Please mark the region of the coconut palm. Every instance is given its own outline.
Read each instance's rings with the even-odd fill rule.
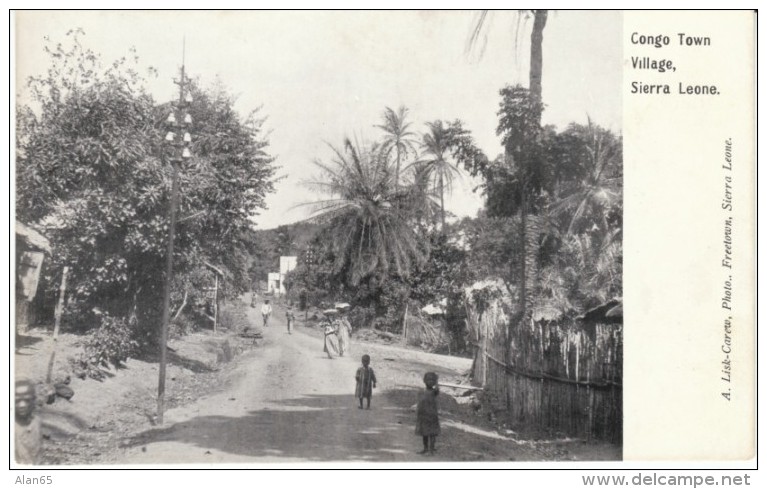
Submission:
[[[326,199],[307,204],[314,208],[313,219],[326,224],[335,261],[335,270],[349,285],[357,285],[362,280],[375,274],[386,276],[392,271],[401,276],[407,276],[414,265],[425,260],[427,253],[426,244],[414,230],[410,223],[408,193],[396,192],[389,164],[378,145],[363,146],[346,138],[341,149],[330,146],[335,156],[330,164],[314,161],[322,174],[317,180],[308,182],[308,186],[327,195]]]
[[[396,112],[387,106],[383,114],[383,124],[375,126],[385,131],[385,136],[381,146],[381,150],[386,158],[390,158],[393,152],[396,158],[394,179],[395,185],[398,191],[400,180],[400,170],[402,161],[409,154],[415,155],[417,152],[415,148],[415,133],[409,131],[410,123],[405,121],[409,110],[405,106],[400,106]]]
[[[542,51],[543,33],[548,17],[548,10],[522,10],[518,12],[517,23],[512,27],[517,35],[519,32],[519,27],[522,16],[533,15],[533,25],[531,34],[530,51],[531,56],[530,60],[529,87],[530,92],[534,100],[538,102],[542,100]],[[488,22],[489,11],[484,10],[479,13],[476,21],[473,26],[469,40],[468,47],[470,49],[477,45],[485,30]],[[518,49],[518,43],[515,36],[515,41],[514,50]]]
[[[534,17],[530,43],[530,55],[529,90],[532,104],[540,108],[533,116],[536,125],[540,126],[542,103],[542,52],[543,33],[548,17],[548,10],[533,10],[529,11],[520,11],[518,15],[529,13]],[[530,197],[524,189],[528,189],[527,172],[523,170],[521,174],[522,180],[522,188],[520,212],[520,231],[522,247],[521,252],[525,258],[522,260],[520,290],[522,298],[520,316],[521,322],[526,319],[528,311],[527,305],[532,302],[531,291],[528,286],[528,264],[535,260],[536,249],[529,249],[528,242],[528,202]],[[469,48],[477,43],[487,23],[488,11],[482,11],[479,16],[473,28],[469,43]],[[506,155],[507,161],[513,161],[512,149],[506,144]],[[519,32],[519,18],[515,28]]]
[[[451,150],[454,143],[450,127],[441,121],[434,121],[426,124],[430,131],[423,135],[422,144],[422,158],[418,163],[421,171],[430,178],[435,185],[440,198],[441,227],[444,231],[446,213],[444,203],[445,190],[449,193],[452,191],[452,183],[455,176],[460,176],[460,172],[451,155]]]
[[[595,125],[589,117],[587,126],[571,125],[567,131],[581,141],[580,148],[574,148],[576,155],[577,170],[581,178],[573,184],[571,189],[565,192],[565,196],[553,207],[553,215],[568,217],[566,234],[571,235],[578,231],[578,225],[582,223],[592,223],[599,228],[603,235],[607,235],[609,231],[608,215],[614,207],[620,203],[621,195],[621,141],[611,133]]]

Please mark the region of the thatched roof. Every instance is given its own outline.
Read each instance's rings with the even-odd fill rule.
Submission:
[[[49,240],[39,232],[17,220],[16,222],[15,231],[17,238],[17,245],[23,245],[24,247],[48,253],[51,253],[51,246]]]
[[[549,304],[545,304],[533,308],[532,315],[532,319],[537,322],[542,321],[547,321],[551,322],[560,320],[564,317],[564,313],[560,309]]]
[[[589,310],[576,319],[587,322],[613,324],[622,323],[623,319],[622,298],[616,298]]]
[[[422,312],[427,315],[432,316],[442,315],[444,314],[444,310],[442,307],[433,305],[434,304],[428,304],[428,305],[422,308],[421,311]]]

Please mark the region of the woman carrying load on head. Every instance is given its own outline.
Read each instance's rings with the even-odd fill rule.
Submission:
[[[324,310],[325,319],[322,324],[324,335],[324,352],[328,354],[328,358],[333,359],[339,355],[339,345],[337,331],[337,325],[333,318],[338,312],[334,309]]]
[[[342,304],[336,304],[336,308],[339,312],[339,316],[337,320],[337,331],[339,347],[339,355],[342,356],[350,351],[350,341],[352,329],[351,325],[346,316],[349,306],[350,305],[344,303]]]

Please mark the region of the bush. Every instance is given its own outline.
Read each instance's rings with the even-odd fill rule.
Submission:
[[[121,317],[118,318],[107,315],[103,315],[100,327],[93,333],[86,343],[86,351],[97,364],[107,367],[110,363],[115,366],[119,366],[125,361],[135,352],[138,345],[136,341],[132,338],[132,327],[126,319]]]
[[[370,327],[372,324],[376,316],[375,311],[373,307],[355,306],[350,311],[348,315],[350,323],[351,323],[354,330]]]
[[[398,280],[391,279],[381,284],[380,293],[377,298],[376,308],[378,315],[379,329],[398,333],[402,331],[403,320],[405,308],[410,291],[409,287]]]
[[[198,329],[198,325],[194,319],[185,314],[182,314],[170,323],[168,333],[168,337],[171,339],[176,339],[186,335],[195,331]]]
[[[137,351],[138,342],[132,338],[133,334],[133,328],[131,322],[121,317],[113,317],[107,314],[101,313],[101,325],[88,336],[84,343],[84,351],[74,361],[75,374],[80,377],[88,376],[99,380],[103,377],[102,368],[110,368],[110,364],[119,367],[133,354]]]
[[[218,328],[236,332],[241,332],[249,328],[250,324],[248,319],[246,306],[241,301],[232,301],[224,304],[220,307],[218,319]]]

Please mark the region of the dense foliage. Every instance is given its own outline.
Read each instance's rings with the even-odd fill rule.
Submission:
[[[499,277],[512,284],[520,304],[525,294],[529,309],[549,308],[560,314],[573,315],[608,299],[622,295],[622,138],[588,121],[587,125],[572,124],[559,133],[552,127],[537,128],[536,113],[543,108],[524,88],[517,86],[502,89],[498,130],[506,149],[505,154],[484,165],[470,167],[473,174],[482,176],[488,215],[506,222],[516,231],[507,232],[508,255],[500,258],[499,263],[508,264],[508,275]],[[497,225],[485,231],[493,235],[503,228]],[[502,239],[495,248],[503,249]]]
[[[572,124],[562,131],[538,125],[543,105],[524,88],[517,86],[501,90],[498,132],[506,151],[494,160],[486,159],[460,121],[427,123],[419,152],[405,168],[402,184],[395,188],[391,176],[396,170],[394,136],[386,129],[383,153],[375,142],[362,148],[347,141],[331,165],[320,164],[324,174],[313,187],[327,190],[330,198],[319,206],[316,237],[302,249],[292,280],[302,292],[303,303],[331,303],[337,299],[353,302],[355,325],[370,325],[393,332],[401,331],[406,308],[414,315],[425,305],[441,304],[445,323],[458,349],[465,347],[465,290],[478,280],[500,279],[520,306],[527,297],[528,314],[545,309],[557,317],[572,316],[622,293],[622,158],[620,137],[591,123],[584,125]],[[444,197],[454,176],[463,169],[482,178],[481,190],[487,198],[486,207],[477,217],[451,222],[443,221]],[[392,111],[385,112],[390,129],[403,124]],[[422,256],[393,254],[393,251],[424,250]],[[396,227],[386,220],[396,217]]]
[[[61,267],[70,265],[67,323],[81,330],[104,326],[104,316],[119,330],[133,323],[142,345],[152,341],[158,326],[168,225],[167,215],[171,174],[164,137],[170,104],[157,104],[147,92],[135,68],[139,58],[123,59],[104,66],[98,55],[80,44],[81,31],[72,31],[70,49],[60,44],[47,49],[51,59],[49,73],[29,80],[30,104],[19,109],[16,206],[19,219],[45,229],[54,244],[53,264],[47,268],[48,286],[56,288]],[[212,272],[206,261],[224,272],[225,291],[230,295],[250,287],[247,271],[250,218],[263,205],[266,194],[272,191],[274,169],[262,128],[263,120],[255,111],[243,119],[233,110],[233,99],[219,86],[206,91],[193,82],[190,87],[194,100],[189,109],[193,122],[192,158],[185,160],[179,170],[180,194],[175,256],[174,309],[180,307],[184,293],[202,299],[202,286],[211,286]]]

